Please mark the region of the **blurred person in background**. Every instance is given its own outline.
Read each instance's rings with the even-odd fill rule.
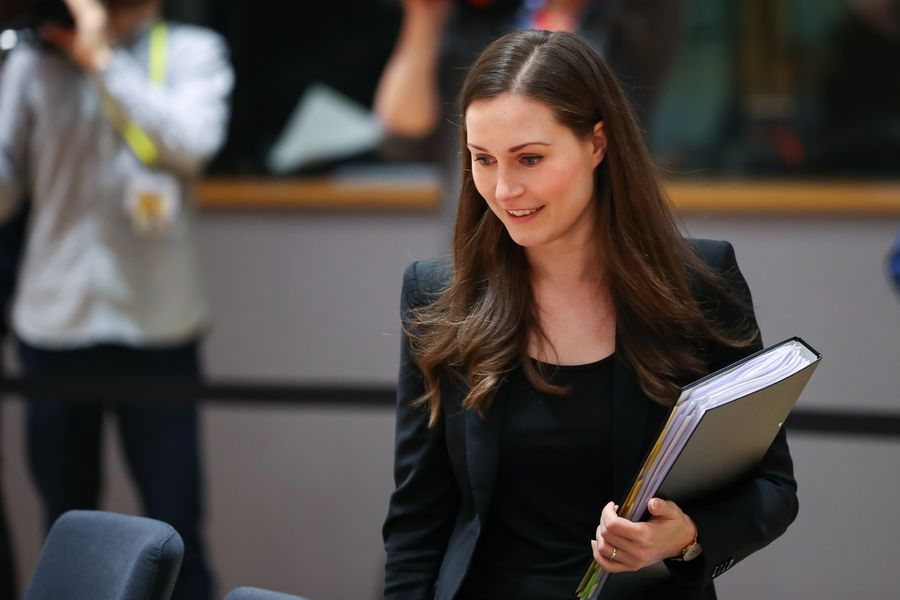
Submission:
[[[27,205],[23,203],[12,218],[0,224],[0,343],[4,342],[9,331],[8,321],[9,307],[14,290],[28,213]],[[2,453],[0,453],[0,600],[13,600],[18,597],[17,592],[16,574],[11,533],[6,516],[2,479]],[[0,87],[3,83],[2,73],[5,56],[4,49],[0,46]],[[5,377],[5,366],[0,359],[0,378]],[[0,419],[0,428],[2,428],[2,419]]]
[[[385,67],[375,92],[374,109],[387,135],[381,154],[390,159],[439,162],[445,180],[443,211],[446,222],[453,219],[456,202],[458,149],[457,142],[459,117],[452,113],[456,97],[471,63],[489,43],[504,34],[517,29],[535,29],[576,32],[600,51],[621,82],[641,123],[647,123],[680,37],[681,0],[402,0],[403,20],[394,50]]]
[[[64,0],[73,25],[45,24],[39,28],[41,43],[15,49],[7,59],[0,87],[0,215],[10,215],[27,196],[31,212],[12,311],[12,323],[24,376],[42,378],[198,378],[200,369],[197,344],[209,320],[195,248],[195,213],[191,202],[193,181],[224,142],[233,77],[224,41],[211,31],[160,20],[161,0]],[[173,525],[184,539],[185,555],[173,598],[210,599],[212,585],[201,532],[203,498],[197,408],[173,402],[108,404],[87,398],[58,398],[49,393],[27,398],[28,463],[43,504],[47,528],[66,510],[97,508],[101,483],[101,433],[104,411],[115,413],[127,462],[147,515]],[[130,389],[122,385],[121,398],[127,401]]]

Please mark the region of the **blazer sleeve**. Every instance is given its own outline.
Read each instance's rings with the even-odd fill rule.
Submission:
[[[739,483],[723,492],[700,503],[682,507],[695,522],[703,551],[700,557],[687,563],[667,561],[670,570],[680,582],[691,585],[704,585],[752,553],[764,547],[783,534],[796,517],[798,510],[797,486],[793,473],[793,464],[783,428],[755,470]],[[737,264],[732,246],[725,241],[715,244],[715,251],[706,256],[709,264],[722,274],[746,300],[748,306],[752,307],[752,300],[748,286]],[[757,342],[750,347],[738,350],[718,346],[710,349],[711,370],[716,370],[760,349],[762,344],[758,337]],[[737,318],[756,327],[756,321],[751,308],[748,313],[741,314],[731,309],[717,308],[716,318],[722,324],[733,324]]]
[[[390,499],[388,513],[383,529],[386,558],[384,599],[424,599],[432,597],[434,586],[459,507],[459,491],[452,472],[446,446],[443,422],[428,428],[428,408],[412,406],[412,402],[424,393],[423,376],[412,355],[408,338],[404,332],[401,343],[400,368],[397,393],[394,473],[395,489]],[[414,263],[405,270],[400,314],[405,322],[410,310],[425,303],[428,297],[419,287],[421,263]]]

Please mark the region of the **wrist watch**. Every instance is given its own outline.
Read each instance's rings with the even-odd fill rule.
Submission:
[[[698,557],[702,552],[702,547],[697,537],[695,537],[693,542],[681,550],[680,556],[674,557],[669,560],[684,562],[690,561]]]

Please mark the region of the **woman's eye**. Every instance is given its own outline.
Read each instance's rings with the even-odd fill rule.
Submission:
[[[480,163],[482,165],[487,166],[491,164],[492,164],[492,159],[490,157],[486,156],[477,156],[475,157],[474,158],[474,162]]]
[[[542,156],[532,155],[524,156],[520,159],[523,165],[531,167],[535,166],[542,160]]]

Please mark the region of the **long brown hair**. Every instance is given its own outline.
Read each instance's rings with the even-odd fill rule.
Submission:
[[[524,250],[511,239],[501,221],[492,212],[474,185],[464,115],[471,102],[513,92],[548,105],[559,122],[581,137],[591,136],[595,123],[603,121],[608,143],[606,155],[594,174],[598,245],[602,250],[617,324],[616,350],[633,369],[644,393],[658,403],[671,404],[683,383],[706,372],[703,340],[714,340],[734,347],[750,344],[758,333],[737,328],[729,332],[713,321],[691,292],[692,278],[711,286],[727,302],[741,304],[741,299],[729,291],[724,281],[701,261],[682,238],[626,98],[602,58],[585,41],[570,33],[521,30],[504,36],[487,47],[469,71],[459,97],[462,127],[462,181],[452,249],[452,276],[447,289],[434,302],[412,311],[405,328],[425,382],[425,393],[416,402],[430,407],[431,425],[439,421],[442,377],[460,378],[469,388],[462,405],[483,414],[506,375],[519,365],[534,388],[551,393],[562,393],[528,357],[528,332],[541,333]]]

